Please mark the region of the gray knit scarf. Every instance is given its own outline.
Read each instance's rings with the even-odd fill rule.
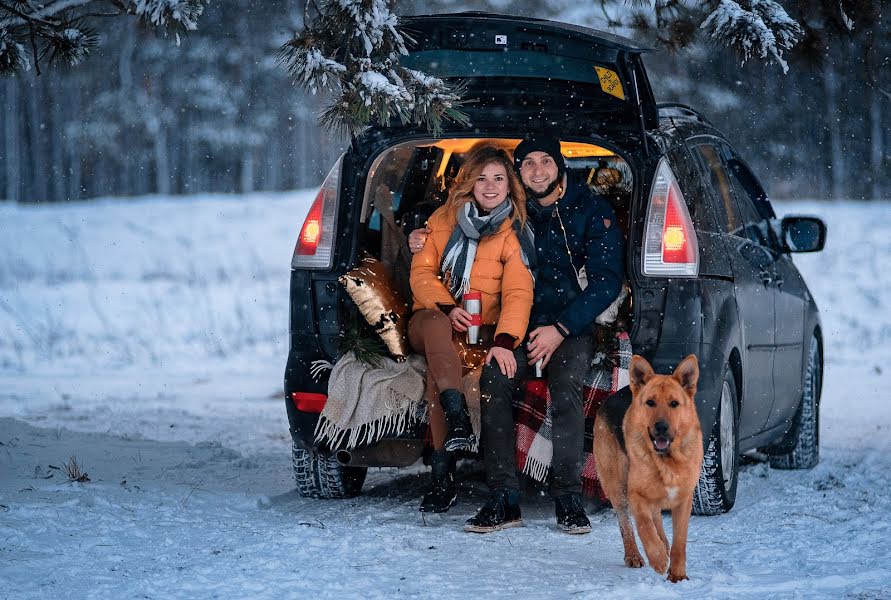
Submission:
[[[505,219],[509,218],[514,210],[509,196],[487,215],[481,215],[475,201],[467,201],[458,212],[457,219],[458,226],[454,229],[445,247],[440,268],[443,274],[450,274],[448,281],[449,290],[455,299],[460,302],[463,294],[470,290],[470,275],[479,240],[498,231]],[[535,278],[535,256],[534,233],[527,223],[521,232],[518,220],[514,222],[514,229],[520,242],[522,260]]]

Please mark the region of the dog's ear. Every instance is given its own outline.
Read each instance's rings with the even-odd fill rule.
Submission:
[[[680,384],[691,396],[695,396],[699,374],[698,359],[693,353],[681,361],[675,370],[673,376]]]
[[[638,355],[634,355],[631,360],[629,371],[629,380],[632,393],[637,393],[638,390],[643,387],[654,374],[653,369],[646,359]]]

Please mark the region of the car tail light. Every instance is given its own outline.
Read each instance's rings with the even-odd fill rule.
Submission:
[[[698,244],[692,221],[683,195],[667,161],[664,157],[657,168],[649,203],[644,233],[643,274],[656,277],[698,277],[699,257]]]
[[[323,409],[327,400],[327,395],[318,393],[300,392],[292,392],[290,396],[295,407],[300,411],[319,414]]]
[[[293,255],[291,264],[293,268],[316,269],[329,269],[332,265],[333,253],[340,185],[341,157],[335,164],[324,181],[308,213],[300,231],[299,236]]]

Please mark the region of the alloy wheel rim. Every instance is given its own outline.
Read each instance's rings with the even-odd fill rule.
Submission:
[[[720,413],[720,444],[722,475],[725,489],[731,487],[733,475],[733,466],[735,447],[733,415],[733,399],[729,384],[726,380],[722,387]]]

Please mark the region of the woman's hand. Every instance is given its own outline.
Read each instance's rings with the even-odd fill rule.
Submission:
[[[421,251],[426,243],[428,235],[432,232],[430,229],[425,227],[413,230],[408,237],[408,243],[411,254],[416,254],[417,252]]]
[[[540,327],[535,329],[529,333],[529,341],[527,342],[528,356],[528,360],[530,364],[535,364],[539,359],[544,359],[543,368],[548,364],[554,351],[561,345],[564,338],[553,324],[548,326]]]
[[[459,306],[457,306],[449,312],[448,316],[454,330],[459,332],[463,332],[467,331],[469,326],[471,325],[472,315]]]
[[[487,352],[486,364],[488,364],[493,360],[497,363],[502,373],[508,378],[512,378],[516,375],[517,369],[517,364],[513,352],[502,347],[498,346],[494,346]]]

